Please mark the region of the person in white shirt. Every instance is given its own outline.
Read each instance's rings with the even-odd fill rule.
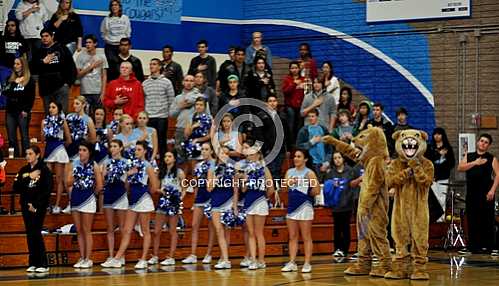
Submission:
[[[109,8],[110,14],[104,18],[102,22],[100,27],[101,35],[105,42],[105,53],[108,63],[113,62],[117,62],[117,58],[119,53],[119,47],[121,38],[130,38],[132,30],[131,29],[131,24],[128,16],[123,14],[123,8],[120,0],[111,0],[109,4]]]
[[[22,0],[16,8],[16,17],[20,22],[19,28],[22,36],[25,38],[28,44],[28,61],[31,62],[32,57],[33,53],[41,47],[41,40],[40,31],[44,28],[44,24],[50,17],[49,13],[45,6],[37,0]]]
[[[88,108],[87,113],[92,114],[96,107],[102,105],[101,101],[105,95],[107,79],[107,73],[108,65],[106,57],[102,54],[96,52],[97,42],[97,38],[91,34],[84,37],[85,49],[80,53],[78,55],[75,62],[78,72],[77,76],[80,80],[80,94],[86,98],[88,103]]]
[[[331,62],[329,61],[325,61],[322,66],[322,71],[323,75],[324,87],[326,91],[327,92],[333,95],[335,100],[335,104],[338,105],[340,97],[340,84],[338,79],[334,74],[333,66]]]

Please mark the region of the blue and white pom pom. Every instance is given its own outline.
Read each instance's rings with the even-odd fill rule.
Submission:
[[[243,225],[244,224],[246,219],[246,215],[245,212],[240,212],[236,215],[233,211],[234,210],[230,210],[223,213],[220,219],[222,224],[226,226],[227,227],[232,228]]]
[[[211,221],[212,217],[211,213],[212,207],[210,203],[207,203],[204,208],[203,210],[204,214],[207,218],[209,221],[210,219]]]

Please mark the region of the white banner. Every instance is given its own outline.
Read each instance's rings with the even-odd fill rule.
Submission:
[[[367,22],[380,22],[393,21],[416,20],[443,18],[468,17],[471,16],[471,0],[367,0],[366,19]]]

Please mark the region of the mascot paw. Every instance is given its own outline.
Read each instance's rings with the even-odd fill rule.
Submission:
[[[389,273],[389,270],[387,268],[383,267],[373,267],[370,272],[369,275],[373,277],[377,277],[384,278],[387,273]]]
[[[410,275],[410,279],[413,280],[429,280],[429,273],[422,271],[415,271]]]
[[[344,273],[348,275],[352,275],[356,276],[363,275],[369,275],[371,268],[371,266],[367,264],[360,263],[356,263],[345,270]]]
[[[389,279],[404,279],[408,278],[408,274],[402,271],[388,271],[384,276],[384,278]]]
[[[336,142],[338,142],[338,140],[332,136],[328,135],[323,137],[322,136],[322,141],[327,144],[331,145],[335,145]]]

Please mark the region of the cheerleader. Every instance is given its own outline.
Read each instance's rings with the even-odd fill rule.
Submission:
[[[288,205],[287,224],[289,235],[289,249],[290,261],[280,270],[286,272],[297,271],[297,265],[295,261],[298,249],[298,241],[300,233],[304,241],[305,260],[301,272],[306,273],[311,272],[312,268],[310,263],[312,254],[313,244],[311,233],[311,228],[314,215],[314,211],[313,207],[314,201],[314,197],[320,193],[320,185],[316,175],[308,165],[311,165],[312,159],[306,150],[299,149],[295,151],[293,160],[295,167],[288,170],[285,177],[286,183],[283,187],[284,190],[288,190]]]
[[[159,251],[162,228],[166,220],[168,225],[168,229],[170,236],[170,252],[168,257],[159,264],[166,266],[175,265],[175,261],[174,256],[177,245],[178,238],[177,231],[177,225],[182,201],[186,194],[185,185],[181,183],[185,180],[185,175],[183,171],[176,166],[176,161],[177,155],[175,151],[170,151],[165,153],[164,160],[160,167],[161,191],[162,195],[157,206],[154,234],[153,247],[153,254],[152,258],[148,260],[148,264],[153,265],[159,263]]]
[[[92,250],[93,239],[91,230],[94,216],[97,205],[96,198],[93,192],[99,192],[102,188],[103,184],[102,177],[98,164],[91,160],[93,148],[93,145],[87,141],[81,141],[79,144],[79,157],[66,165],[66,179],[67,189],[72,188],[71,207],[71,211],[74,223],[76,227],[80,256],[80,260],[72,267],[79,268],[91,268],[93,263],[90,257]]]
[[[158,190],[159,184],[156,175],[151,165],[145,158],[148,144],[144,141],[137,141],[135,149],[135,155],[136,159],[133,160],[133,167],[127,172],[127,181],[130,187],[130,195],[129,208],[126,215],[123,235],[121,239],[120,247],[114,259],[110,259],[109,263],[103,265],[103,267],[120,268],[125,265],[124,256],[130,241],[132,231],[137,220],[139,221],[143,234],[143,251],[140,259],[135,266],[135,269],[143,269],[147,268],[147,258],[151,240],[150,229],[149,225],[150,221],[150,214],[154,209],[154,203],[151,196],[150,190]]]
[[[245,173],[242,177],[245,183],[241,191],[246,192],[244,202],[244,209],[246,213],[246,222],[248,230],[251,261],[248,270],[264,269],[266,266],[264,259],[266,246],[264,234],[264,229],[266,217],[269,213],[269,204],[267,197],[274,193],[274,188],[272,183],[268,184],[268,182],[272,182],[272,176],[262,159],[262,155],[258,149],[248,142],[243,144],[243,153],[246,154],[248,162],[245,169]],[[256,259],[257,245],[258,243],[258,262]]]
[[[237,191],[238,201],[237,205],[239,214],[244,213],[244,202],[246,193],[242,192],[242,187],[243,185],[242,180],[243,174],[244,174],[248,164],[248,159],[242,159],[236,163],[236,178],[238,182],[237,187]],[[245,249],[245,254],[243,259],[240,263],[240,267],[249,267],[252,261],[250,258],[251,254],[250,255],[249,238],[247,224],[244,222],[241,226],[243,234]]]
[[[114,137],[116,135],[119,133],[120,119],[123,115],[124,114],[123,109],[118,107],[118,108],[115,109],[113,113],[113,120],[107,125],[108,133],[107,131],[108,136],[108,140],[111,141]]]
[[[135,146],[137,141],[144,140],[145,138],[144,134],[139,134],[133,127],[133,120],[131,116],[125,113],[119,120],[119,133],[113,138],[122,141],[124,147],[123,156],[127,159],[134,159],[135,155]]]
[[[155,165],[155,160],[157,159],[158,149],[158,138],[156,129],[152,127],[147,126],[149,120],[149,116],[147,112],[143,111],[138,114],[137,119],[137,126],[134,131],[140,134],[145,134],[145,141],[147,141],[148,145],[147,153],[146,157],[149,161],[154,162],[153,165]]]
[[[184,130],[184,134],[185,138],[188,138],[186,142],[183,143],[184,151],[188,158],[193,159],[199,158],[201,151],[201,146],[204,142],[208,142],[210,139],[210,131],[212,124],[212,120],[211,116],[207,112],[207,104],[206,100],[202,97],[198,97],[195,102],[194,109],[195,111],[190,122],[186,126]]]
[[[129,160],[122,158],[121,154],[123,150],[123,144],[120,140],[114,139],[111,142],[109,148],[111,157],[101,166],[104,179],[104,211],[107,227],[107,236],[109,255],[108,259],[100,266],[105,266],[114,256],[114,252],[115,238],[114,234],[115,230],[114,216],[118,216],[118,224],[121,235],[124,236],[126,210],[127,211],[129,206],[126,187],[126,175],[131,166],[131,160]]]
[[[105,125],[105,117],[106,113],[103,107],[96,107],[94,111],[93,118],[94,126],[95,124],[96,136],[95,151],[94,160],[101,166],[108,158],[108,144],[109,140],[108,133],[109,131]]]
[[[209,142],[204,142],[201,147],[201,155],[203,160],[197,164],[194,170],[194,175],[197,182],[195,189],[195,199],[192,214],[192,226],[191,249],[191,254],[181,262],[185,264],[192,264],[197,263],[197,258],[196,253],[200,226],[203,216],[205,208],[209,208],[210,200],[210,194],[207,190],[207,176],[209,171],[215,169],[215,161],[213,157],[214,152],[213,148]],[[203,264],[210,264],[212,259],[211,252],[215,238],[215,236],[212,223],[208,223],[208,227],[209,237],[207,253],[202,261]]]
[[[233,164],[228,162],[229,158],[229,147],[222,147],[218,159],[216,168],[208,171],[208,184],[207,189],[211,194],[211,210],[212,222],[216,232],[221,253],[221,257],[219,261],[215,266],[216,269],[231,269],[231,264],[229,260],[228,247],[230,236],[230,229],[224,229],[236,225],[231,221],[227,221],[227,217],[232,216],[234,220],[238,213],[237,204],[237,190],[234,181],[235,169]]]
[[[241,151],[242,147],[243,135],[238,131],[233,129],[233,122],[234,118],[232,114],[228,113],[223,115],[222,122],[220,129],[217,133],[216,138],[221,146],[225,146],[229,148],[229,155],[231,159],[238,161],[241,157]]]
[[[86,98],[83,96],[79,96],[74,99],[73,104],[74,113],[67,114],[66,120],[70,131],[72,142],[68,145],[67,149],[68,155],[71,160],[77,159],[79,155],[79,144],[84,140],[86,140],[93,144],[95,143],[96,139],[96,133],[95,126],[92,119],[85,113]]]
[[[43,137],[46,144],[44,155],[45,159],[44,160],[55,175],[56,191],[56,199],[55,204],[52,209],[52,214],[58,214],[61,212],[60,203],[61,197],[64,187],[63,181],[64,167],[69,161],[68,155],[64,145],[71,143],[71,138],[68,126],[62,114],[62,108],[61,104],[55,101],[51,101],[49,104],[49,113],[42,122],[41,128]]]

